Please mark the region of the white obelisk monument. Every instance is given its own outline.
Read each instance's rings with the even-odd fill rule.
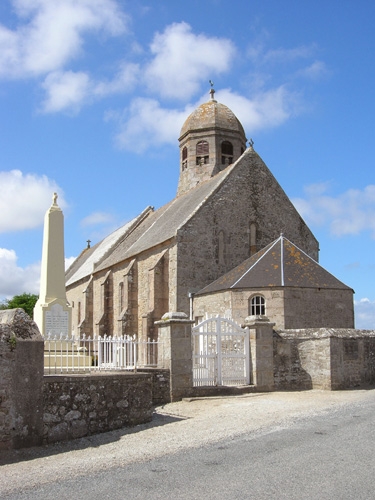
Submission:
[[[54,192],[52,205],[45,214],[40,286],[40,291],[39,298],[34,309],[34,320],[38,326],[42,335],[50,333],[67,335],[71,335],[71,308],[67,302],[65,284],[64,229],[64,221],[63,212],[57,204],[57,194]]]

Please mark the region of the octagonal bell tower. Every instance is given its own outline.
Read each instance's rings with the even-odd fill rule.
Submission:
[[[178,196],[187,192],[201,182],[210,178],[238,159],[246,149],[246,139],[244,130],[239,120],[229,108],[214,99],[215,90],[211,88],[209,101],[201,105],[189,115],[182,127],[179,140],[180,154],[180,175],[177,193]]]

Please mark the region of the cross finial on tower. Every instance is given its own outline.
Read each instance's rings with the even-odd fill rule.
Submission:
[[[250,148],[253,149],[254,142],[252,138],[250,138],[249,143]]]
[[[214,86],[214,82],[211,80],[209,80],[210,85],[211,87],[210,92],[211,100],[214,100],[214,97],[215,91],[213,87]]]

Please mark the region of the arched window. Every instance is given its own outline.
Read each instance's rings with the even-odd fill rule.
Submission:
[[[185,170],[187,166],[187,157],[188,153],[186,145],[182,150],[182,170]]]
[[[233,161],[233,146],[231,142],[227,141],[223,141],[221,145],[221,162],[223,165],[228,164],[228,165],[232,163]]]
[[[225,265],[225,236],[223,231],[222,230],[219,232],[218,239],[218,244],[219,242],[218,249],[218,255],[219,265]]]
[[[249,252],[250,256],[256,253],[257,251],[257,227],[255,223],[254,222],[250,222],[249,227]]]
[[[196,165],[199,165],[208,163],[209,157],[209,145],[207,141],[199,141],[196,146]]]
[[[252,316],[257,316],[262,315],[263,317],[266,313],[265,300],[263,296],[259,295],[254,295],[256,296],[251,297],[249,305],[249,314]]]

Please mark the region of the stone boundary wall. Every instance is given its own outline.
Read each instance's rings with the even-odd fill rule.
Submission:
[[[44,425],[43,442],[47,444],[59,441],[72,439],[148,422],[152,419],[153,408],[152,403],[152,374],[115,372],[114,373],[104,372],[99,374],[56,375],[44,377],[44,408],[43,421]]]
[[[64,440],[68,440],[130,426],[134,426],[151,421],[154,406],[170,402],[170,385],[169,370],[149,368],[138,372],[106,372],[82,374],[48,375],[44,376],[43,390],[43,426],[43,442],[46,444]]]
[[[138,373],[145,373],[151,375],[152,379],[152,404],[155,406],[162,405],[171,402],[170,393],[170,373],[169,369],[157,368],[141,368]]]
[[[274,332],[274,370],[275,390],[304,390],[309,389],[340,390],[366,386],[375,384],[375,330],[339,329],[321,329],[281,330]]]
[[[168,369],[148,369],[136,372],[98,372],[56,375],[44,375],[44,341],[34,321],[21,309],[0,311],[0,449],[14,449],[40,445],[62,440],[66,440],[147,422],[151,420],[154,405],[170,402],[170,378]]]

